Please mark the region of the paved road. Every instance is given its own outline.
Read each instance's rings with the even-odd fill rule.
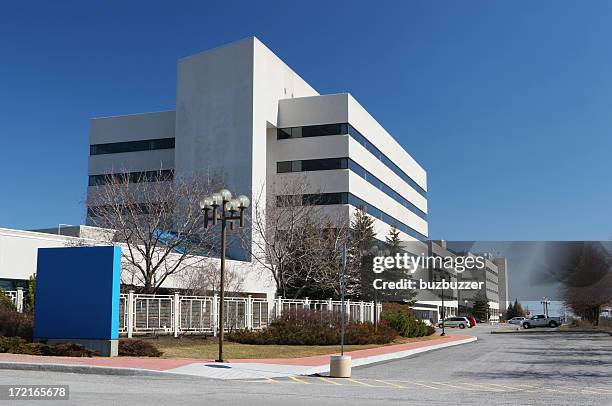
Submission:
[[[67,404],[90,405],[164,405],[168,404],[193,405],[217,404],[222,405],[350,405],[382,405],[399,404],[430,405],[463,404],[486,405],[528,405],[535,404],[558,405],[612,405],[612,337],[600,334],[534,334],[490,335],[491,327],[479,327],[468,331],[480,337],[478,342],[422,354],[415,357],[355,369],[351,380],[333,379],[322,377],[297,377],[282,379],[251,381],[220,381],[189,377],[154,378],[105,376],[17,371],[0,371],[0,384],[69,384],[71,392],[71,401]]]

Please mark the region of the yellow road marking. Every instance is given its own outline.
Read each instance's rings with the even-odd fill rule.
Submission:
[[[546,388],[542,388],[540,389],[546,391],[551,392],[567,394],[574,394],[577,392],[576,390],[572,391],[564,391],[556,389]]]
[[[371,385],[367,383],[361,382],[351,378],[347,378],[349,381],[354,382],[360,384],[364,386],[371,387],[376,387],[373,385]]]
[[[330,379],[323,377],[317,377],[321,380],[325,382],[326,382],[336,385],[341,385],[341,384]]]
[[[393,380],[397,382],[408,383],[420,386],[425,387],[430,389],[439,390],[439,388],[416,382],[403,380]]]
[[[271,378],[267,377],[266,376],[266,380],[269,382],[276,383],[281,383]]]
[[[298,383],[305,384],[310,384],[310,383],[306,381],[301,379],[294,376],[289,376],[289,378]]]
[[[596,390],[603,391],[607,393],[612,393],[612,388],[605,388],[593,387],[589,387],[588,390]]]
[[[512,390],[522,390],[519,388],[517,388],[509,386],[499,384],[491,383],[486,383],[486,385],[495,386],[496,386]]]
[[[403,386],[389,382],[382,380],[380,380],[376,379],[375,381],[388,385],[398,388],[405,388],[407,387]]]
[[[443,382],[431,381],[432,384],[440,385],[450,387],[455,389],[466,390],[470,390],[472,389],[465,388],[451,384],[445,383]]]
[[[499,389],[486,387],[481,385],[478,385],[466,382],[462,382],[463,385],[467,385],[472,386],[484,391],[495,392],[504,392],[503,390]]]

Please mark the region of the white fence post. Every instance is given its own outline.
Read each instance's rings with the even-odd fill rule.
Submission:
[[[173,327],[174,337],[177,338],[179,334],[180,326],[180,300],[179,293],[175,291],[173,298]]]
[[[252,329],[253,325],[253,300],[251,295],[248,295],[246,306],[245,324],[247,329]]]
[[[364,313],[365,307],[365,303],[362,301],[360,301],[359,321],[359,322],[363,323],[365,320],[364,321],[365,315],[365,311]]]
[[[373,323],[374,323],[375,319],[375,312],[376,310],[374,302],[370,302],[370,308],[369,306],[370,316],[370,322]]]
[[[351,319],[351,312],[350,303],[350,299],[347,299],[346,302],[345,307],[346,305],[345,309],[347,316],[347,320],[350,321]]]
[[[327,302],[327,309],[329,312],[333,312],[333,307],[332,300],[330,297]]]
[[[132,339],[134,327],[134,316],[135,312],[134,305],[135,304],[134,299],[134,290],[129,290],[126,303],[127,313],[127,337]]]
[[[24,298],[23,289],[22,287],[18,287],[17,289],[16,298],[16,304],[15,302],[17,312],[22,313],[23,311],[23,306]]]
[[[280,295],[277,299],[275,308],[276,312],[276,318],[280,318],[280,317],[282,314],[282,298]]]
[[[212,306],[212,320],[211,325],[213,332],[213,336],[217,337],[218,329],[218,297],[216,293],[215,293],[213,297]]]
[[[310,308],[310,302],[307,296],[306,298],[305,296],[304,300],[303,307],[305,310],[309,310]]]

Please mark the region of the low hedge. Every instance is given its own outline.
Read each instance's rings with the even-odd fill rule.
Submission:
[[[90,357],[100,355],[95,351],[87,349],[77,344],[71,343],[59,343],[54,345],[50,345],[40,342],[30,343],[20,337],[2,337],[0,339],[0,353],[8,353],[33,355],[54,356],[85,357]]]
[[[33,315],[30,313],[19,313],[8,297],[1,289],[0,291],[0,336],[4,336],[11,337],[15,336],[20,337],[27,341],[31,341],[33,330]]]
[[[272,344],[283,345],[337,345],[340,341],[339,315],[327,312],[316,312],[299,310],[284,314],[261,331],[241,330],[228,334],[227,339],[231,341],[246,344],[268,345]],[[345,333],[345,344],[349,345],[358,344],[384,344],[392,342],[397,337],[397,333],[384,323],[380,323],[377,330],[372,323],[359,323],[351,322],[346,324]]]
[[[118,352],[119,356],[150,357],[159,357],[164,354],[157,349],[154,345],[149,342],[143,340],[135,339],[121,339],[119,341]]]

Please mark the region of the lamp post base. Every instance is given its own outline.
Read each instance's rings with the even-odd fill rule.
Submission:
[[[351,356],[330,356],[330,377],[337,378],[351,378]]]

